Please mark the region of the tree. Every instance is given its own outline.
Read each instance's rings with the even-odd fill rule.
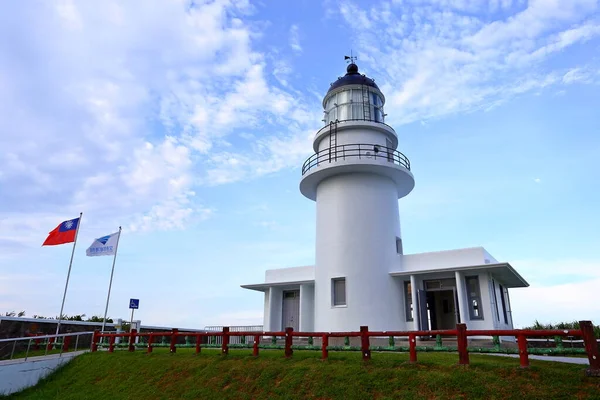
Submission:
[[[13,317],[18,316],[16,317],[21,317],[25,316],[25,311],[20,311],[19,313],[15,313],[15,311],[10,311],[12,312],[5,312],[5,316],[9,317]]]
[[[99,316],[95,316],[95,315],[87,319],[87,321],[92,322],[103,322],[104,320],[104,318]],[[108,318],[107,317],[106,322],[111,323],[113,323],[113,319],[112,318]]]

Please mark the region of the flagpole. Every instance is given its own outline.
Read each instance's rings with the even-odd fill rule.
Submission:
[[[104,316],[102,326],[102,332],[104,332],[106,323],[107,313],[109,302],[111,290],[114,271],[116,260],[121,231],[121,225],[119,228],[119,234],[115,248],[115,252],[113,260],[109,286]]]
[[[79,230],[83,213],[80,211],[80,216],[78,222],[76,230],[75,239],[74,239],[72,252],[69,265],[67,277],[63,296],[61,308],[60,313],[56,331],[56,335],[60,334],[59,333],[63,312],[66,296],[70,275],[74,254]]]

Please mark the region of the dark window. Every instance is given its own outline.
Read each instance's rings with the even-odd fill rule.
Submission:
[[[507,307],[506,301],[505,299],[505,295],[504,291],[507,290],[501,285],[499,285],[501,297],[502,306],[503,310],[503,315],[505,324],[508,324]]]
[[[494,301],[496,309],[497,320],[500,321],[499,306],[497,299],[495,282],[496,281],[492,280],[492,289]]]
[[[397,254],[403,254],[403,250],[402,239],[398,237],[396,237],[396,248]]]
[[[413,311],[412,294],[411,285],[410,281],[405,281],[404,283],[405,301],[405,306],[406,320],[409,321],[413,321]]]
[[[465,277],[467,289],[469,311],[471,320],[483,319],[483,314],[480,291],[479,280],[478,276],[469,276]]]
[[[345,278],[333,278],[332,281],[332,288],[333,294],[332,298],[333,302],[333,306],[339,306],[346,305],[346,282]]]

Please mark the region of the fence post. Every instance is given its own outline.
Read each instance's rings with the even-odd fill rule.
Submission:
[[[137,329],[130,329],[129,342],[129,344],[128,351],[131,352],[135,351],[135,339],[137,331]]]
[[[416,336],[414,333],[410,333],[409,336],[409,345],[410,363],[415,363],[417,362],[416,341]]]
[[[526,336],[523,334],[518,334],[517,337],[519,351],[520,365],[521,368],[527,368],[530,366],[528,357],[527,342]]]
[[[253,356],[257,357],[259,354],[259,343],[260,337],[259,335],[255,335],[254,337],[253,350]]]
[[[292,335],[293,329],[292,327],[287,327],[285,330],[285,348],[284,355],[285,353],[285,358],[291,358],[293,353],[292,347],[293,337]]]
[[[65,336],[63,340],[63,349],[61,349],[65,352],[68,352],[69,346],[70,348],[70,344],[72,337],[70,336]]]
[[[198,354],[201,352],[201,336],[202,335],[198,334],[196,336],[196,344],[195,353]]]
[[[501,346],[500,339],[498,335],[494,335],[492,341],[493,341],[494,349],[495,351],[499,351],[501,350]]]
[[[172,329],[170,345],[170,351],[171,353],[175,353],[176,351],[176,347],[177,339],[178,329],[174,328],[175,329]]]
[[[585,347],[586,352],[588,357],[590,368],[586,370],[586,376],[600,377],[600,355],[597,340],[594,334],[594,328],[591,321],[580,321],[579,323]]]
[[[555,336],[554,338],[555,344],[557,351],[561,351],[564,350],[563,340],[561,336]]]
[[[229,327],[223,327],[222,347],[222,353],[226,355],[227,355],[229,351],[229,346],[228,348],[229,342]]]
[[[150,334],[148,338],[148,342],[147,353],[152,353],[153,349],[152,343],[153,344],[154,335],[152,334]]]
[[[114,351],[115,336],[110,336],[109,341],[109,353],[115,352]]]
[[[92,339],[91,352],[96,352],[97,350],[98,345],[97,344],[98,340],[99,330],[95,330],[92,336]]]
[[[327,350],[329,339],[328,341],[329,338],[327,334],[323,334],[322,337],[322,347],[321,345],[322,351],[322,359],[327,359],[328,357],[328,348]]]
[[[459,356],[459,365],[469,365],[469,357],[467,345],[467,329],[466,324],[461,323],[456,325],[457,333],[457,344]]]
[[[56,338],[52,337],[50,339],[49,337],[46,348],[46,352],[52,350],[53,344]]]
[[[367,361],[371,359],[370,344],[368,333],[368,326],[361,326],[360,328],[361,340],[361,349],[362,357],[363,361]]]
[[[436,343],[434,349],[436,349],[438,350],[443,348],[443,344],[442,337],[440,334],[437,334],[436,337]]]

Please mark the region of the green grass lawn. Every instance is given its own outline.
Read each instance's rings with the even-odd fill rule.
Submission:
[[[15,399],[295,399],[569,399],[600,399],[600,379],[585,377],[583,372],[584,366],[531,360],[531,369],[520,370],[518,359],[471,354],[471,365],[465,368],[457,365],[457,354],[439,353],[418,353],[419,364],[408,364],[408,353],[373,353],[371,362],[363,363],[359,353],[330,352],[330,360],[320,360],[320,353],[312,351],[295,351],[292,359],[284,359],[282,351],[261,351],[259,358],[253,358],[248,350],[232,350],[228,356],[222,356],[218,350],[204,350],[200,356],[193,355],[193,349],[178,349],[177,354],[169,354],[167,349],[156,349],[150,356],[141,351],[131,353],[120,351],[110,354],[106,352],[89,353],[79,357],[37,386],[8,398]]]

